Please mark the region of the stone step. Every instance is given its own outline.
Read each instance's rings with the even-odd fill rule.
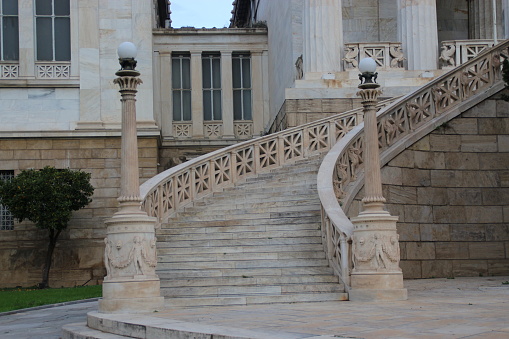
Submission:
[[[192,262],[194,261],[205,262],[228,261],[259,260],[276,260],[299,259],[325,259],[325,254],[323,250],[321,251],[315,251],[283,252],[279,253],[275,252],[257,252],[255,251],[247,253],[227,253],[205,254],[201,254],[175,255],[167,256],[159,254],[158,261],[160,263],[166,262],[167,263]]]
[[[249,296],[250,295],[281,295],[295,293],[327,293],[344,292],[342,286],[336,283],[336,284],[325,283],[323,284],[314,284],[274,285],[246,286],[213,286],[185,287],[163,288],[161,290],[162,296],[171,298],[176,297],[194,297],[198,296],[207,297]]]
[[[237,253],[268,253],[274,250],[274,246],[244,246],[222,247],[168,247],[162,248],[158,246],[163,244],[157,244],[157,251],[159,256],[168,255],[194,255],[207,254],[211,255],[220,253],[224,255],[230,253],[230,254]],[[323,251],[323,246],[321,242],[320,243],[310,244],[300,244],[296,245],[292,244],[288,245],[278,245],[277,250],[280,255],[285,252],[306,251]]]
[[[157,273],[161,280],[166,279],[194,278],[227,277],[256,277],[263,276],[270,277],[277,276],[326,275],[333,275],[333,270],[329,267],[322,266],[318,267],[296,267],[274,268],[247,268],[225,269],[215,269],[175,270],[164,270],[157,267]]]
[[[311,237],[303,238],[299,237],[293,238],[271,239],[242,239],[220,240],[198,240],[180,241],[162,242],[158,242],[158,248],[192,247],[219,247],[242,246],[255,246],[282,245],[305,244],[322,244],[321,236],[319,237]]]
[[[242,209],[253,208],[257,209],[262,208],[283,208],[292,207],[314,205],[312,206],[319,205],[319,199],[318,197],[319,196],[305,199],[293,199],[293,197],[289,197],[292,199],[285,200],[281,200],[275,199],[271,201],[262,200],[257,202],[246,202],[242,203],[236,202],[232,205],[233,204],[224,204],[214,203],[214,211],[220,211],[235,209]],[[206,204],[201,204],[184,208],[184,211],[198,211]],[[213,203],[213,200],[208,203]],[[275,201],[278,204],[274,204]]]
[[[312,230],[320,230],[320,225],[317,223],[306,223],[308,224],[285,225],[264,225],[266,224],[259,225],[215,226],[201,227],[198,225],[192,225],[198,227],[176,227],[160,229],[157,232],[157,236],[185,234],[208,234],[217,233],[254,232],[279,231],[286,231],[293,230],[291,231]]]
[[[267,239],[284,238],[307,237],[317,237],[321,236],[321,230],[305,230],[293,231],[289,230],[287,231],[268,231],[258,232],[238,231],[225,233],[227,232],[199,233],[188,233],[173,235],[164,235],[162,234],[157,236],[159,242],[164,242],[184,241],[197,240],[217,240],[240,239]]]
[[[249,214],[255,213],[276,212],[287,212],[294,211],[298,212],[305,211],[315,211],[320,209],[320,205],[319,200],[309,201],[294,201],[274,204],[274,202],[270,203],[265,202],[263,203],[256,203],[233,205],[228,206],[226,205],[217,206],[214,210],[206,210],[202,208],[189,208],[183,212],[179,213],[179,216],[186,216],[192,213],[198,215],[208,214],[215,215],[219,214],[223,215],[228,211],[228,215]]]
[[[61,339],[112,339],[133,338],[131,337],[125,336],[112,333],[109,333],[87,327],[87,323],[83,322],[84,323],[77,323],[64,325],[62,328],[62,335]]]
[[[273,260],[269,259],[267,260],[254,260],[232,261],[228,261],[182,262],[175,263],[162,261],[158,263],[158,269],[163,270],[185,270],[208,269],[238,269],[261,268],[280,268],[291,267],[295,268],[300,267],[328,267],[328,261],[325,259],[277,259]]]
[[[338,284],[338,277],[328,274],[324,275],[305,275],[283,276],[255,276],[233,277],[219,277],[211,278],[207,277],[203,278],[190,278],[174,279],[168,278],[162,281],[161,282],[161,288],[182,287],[215,286],[235,286],[258,285],[275,285],[304,284],[331,283]]]
[[[169,221],[161,226],[161,230],[173,228],[196,227],[198,225],[202,227],[215,227],[238,226],[246,226],[261,225],[260,221],[256,219],[240,219],[217,221],[201,221],[198,223],[200,224],[188,221],[183,221],[176,219],[170,219]],[[295,218],[291,217],[274,219],[267,219],[263,220],[263,225],[272,226],[281,226],[279,227],[287,226],[295,224],[304,224],[315,223],[320,222],[316,215],[311,216]]]
[[[348,293],[311,293],[307,294],[302,293],[298,294],[273,295],[255,296],[231,297],[206,297],[198,298],[167,298],[164,303],[169,307],[181,307],[204,306],[246,305],[261,304],[286,303],[307,302],[340,301],[348,300]]]
[[[212,219],[226,220],[236,218],[236,216],[241,216],[255,214],[261,214],[266,215],[268,212],[270,217],[275,213],[287,213],[294,212],[293,214],[297,216],[307,213],[315,213],[320,210],[320,206],[317,202],[306,206],[299,205],[295,206],[285,206],[281,207],[276,205],[272,207],[267,207],[257,208],[255,205],[250,208],[239,208],[211,210],[209,211],[202,209],[201,211],[197,210],[180,212],[178,215],[180,219],[192,216],[201,217],[208,216]],[[223,218],[218,218],[219,216]]]
[[[292,218],[296,218],[312,216],[320,216],[320,210],[314,210],[312,211],[294,211],[284,212],[246,213],[242,211],[238,213],[235,210],[228,214],[213,215],[197,215],[193,213],[187,212],[179,213],[179,220],[183,222],[219,221],[226,220],[237,218],[241,220],[250,219],[258,220],[263,219],[274,219],[283,217]]]

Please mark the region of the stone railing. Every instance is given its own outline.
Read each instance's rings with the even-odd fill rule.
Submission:
[[[358,108],[350,111],[266,136],[250,140],[228,147],[210,153],[171,168],[150,179],[140,187],[144,210],[151,216],[157,217],[159,224],[180,208],[190,204],[195,200],[232,185],[236,182],[255,175],[261,172],[270,170],[306,157],[313,154],[326,152],[342,137],[362,121],[362,110]],[[394,100],[387,100],[380,103],[379,108],[383,107]]]
[[[41,62],[37,62],[36,65],[36,78],[41,79],[70,79],[70,70],[71,66],[70,62],[63,63],[47,62],[48,63]]]
[[[505,42],[490,50],[486,50],[478,56],[381,110],[377,113],[381,166],[385,164],[400,152],[442,124],[486,98],[505,88],[501,76],[501,61],[509,56],[509,42]],[[326,252],[331,265],[348,287],[352,265],[350,244],[353,231],[353,226],[345,213],[363,184],[364,125],[360,124],[339,141],[324,158],[318,174],[318,191],[322,206],[322,232],[326,238]]]
[[[485,50],[492,47],[494,44],[494,40],[452,40],[448,41],[442,41],[440,60],[441,68],[444,69],[451,69],[466,62],[475,57]]]
[[[377,68],[381,70],[398,69],[402,69],[404,60],[406,60],[400,42],[375,42],[371,43],[349,43],[345,44],[345,56],[342,60],[344,61],[344,70],[352,70],[357,68],[360,60],[369,57],[374,59],[377,64]]]

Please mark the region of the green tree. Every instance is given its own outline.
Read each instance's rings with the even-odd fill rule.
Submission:
[[[49,287],[49,274],[52,262],[53,253],[59,236],[67,226],[73,211],[79,210],[90,203],[94,188],[90,183],[91,174],[78,170],[62,169],[56,169],[52,167],[46,167],[40,170],[24,170],[11,180],[0,182],[0,202],[9,209],[13,216],[21,222],[25,219],[32,221],[38,228],[48,230],[49,240],[46,257],[42,274],[42,280],[38,287],[43,288]]]

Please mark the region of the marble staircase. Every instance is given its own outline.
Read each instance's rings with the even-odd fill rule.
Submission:
[[[161,292],[169,306],[236,305],[287,302],[346,300],[347,295],[325,258],[320,227],[320,208],[316,187],[316,177],[321,157],[314,156],[244,181],[232,188],[226,189],[196,202],[170,218],[157,232],[158,263],[157,272],[161,280]]]

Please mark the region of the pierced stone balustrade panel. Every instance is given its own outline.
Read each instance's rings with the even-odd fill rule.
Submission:
[[[174,137],[179,138],[187,138],[192,136],[192,125],[191,123],[187,123],[173,122],[173,133]]]
[[[325,123],[315,126],[311,127],[306,130],[307,133],[308,145],[307,149],[309,153],[313,153],[321,151],[326,149],[330,147],[329,142],[330,144],[330,132],[329,123]]]
[[[210,169],[210,165],[208,162],[197,166],[193,169],[193,184],[194,192],[193,196],[199,197],[210,192],[211,190],[211,182],[210,178],[211,176]]]
[[[50,63],[48,64],[36,64],[36,77],[42,79],[70,79],[70,64],[64,64]]]
[[[410,127],[413,131],[414,130],[424,123],[432,119],[435,115],[431,91],[432,90],[428,89],[422,93],[422,94],[410,99],[406,104],[406,110],[408,115]]]
[[[358,68],[359,61],[368,57],[373,58],[377,64],[377,68],[385,70],[392,69],[402,69],[404,60],[406,60],[400,42],[372,42],[370,43],[351,43],[345,44],[345,57],[343,58],[345,70],[353,70]]]
[[[303,131],[298,131],[290,134],[283,135],[280,140],[282,144],[282,155],[283,157],[282,162],[288,162],[292,160],[302,159],[304,155],[304,144]]]
[[[212,162],[213,172],[213,179],[214,187],[221,187],[225,185],[232,181],[231,160],[231,154],[227,154],[222,156],[214,159]]]
[[[279,163],[278,158],[279,158],[278,153],[279,149],[278,144],[278,139],[274,139],[259,143],[256,148],[255,159],[257,159],[257,171],[262,170],[269,170],[278,167]]]
[[[237,179],[245,177],[254,174],[256,169],[255,154],[254,146],[250,146],[241,149],[234,152],[234,161],[235,175]]]
[[[440,82],[435,85],[432,89],[432,93],[434,98],[437,115],[442,113],[451,107],[461,102],[461,82],[459,73],[454,73],[451,77],[447,77]]]
[[[341,138],[354,128],[358,123],[359,119],[359,115],[350,115],[352,116],[345,117],[341,119],[334,121],[335,133],[335,140],[339,140]]]
[[[480,54],[494,45],[493,40],[486,40],[472,39],[470,40],[456,40],[442,41],[441,53],[440,58],[441,64],[441,68],[446,69],[451,69],[464,63],[476,57]]]
[[[402,105],[397,107],[387,114],[378,120],[379,146],[380,148],[384,148],[389,146],[402,135],[408,132],[409,123],[408,118],[407,109],[406,105]]]
[[[485,88],[491,84],[492,72],[491,57],[492,56],[488,55],[483,58],[465,68],[465,70],[462,75],[461,79],[463,90],[463,98],[465,99],[477,93],[477,91],[481,90]]]
[[[222,123],[205,123],[204,126],[204,136],[212,139],[219,138],[223,136],[223,127]]]
[[[235,137],[239,139],[248,139],[252,137],[253,137],[253,123],[251,122],[234,122],[234,129]]]
[[[191,169],[190,169],[176,176],[175,188],[176,202],[176,207],[183,205],[191,200],[192,196]]]
[[[19,65],[17,64],[0,64],[0,75],[2,79],[17,79],[19,76]]]

